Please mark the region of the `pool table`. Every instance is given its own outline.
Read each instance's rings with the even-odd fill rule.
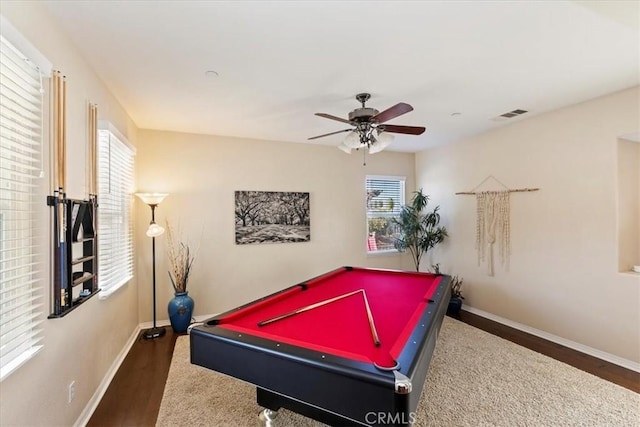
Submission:
[[[445,275],[352,267],[342,267],[214,317],[191,329],[190,333],[191,363],[217,371],[256,385],[258,404],[266,409],[264,416],[271,419],[276,411],[283,407],[330,425],[411,425],[415,420],[415,413],[439,332],[450,298],[450,277]]]

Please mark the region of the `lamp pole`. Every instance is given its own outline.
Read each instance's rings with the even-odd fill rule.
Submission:
[[[156,244],[155,239],[164,233],[164,228],[156,224],[155,219],[155,210],[158,205],[168,194],[166,193],[135,193],[139,198],[151,208],[151,221],[148,229],[146,233],[147,236],[152,238],[152,284],[153,298],[152,302],[153,306],[153,324],[152,328],[144,330],[142,335],[144,339],[152,339],[159,338],[165,335],[166,331],[165,327],[158,327],[156,321]]]
[[[152,267],[153,311],[153,327],[144,331],[143,336],[146,339],[152,339],[162,337],[166,332],[165,328],[158,328],[156,324],[156,241],[155,243],[156,237],[152,235]],[[155,209],[157,206],[157,204],[150,204],[152,216],[151,224],[155,224]]]

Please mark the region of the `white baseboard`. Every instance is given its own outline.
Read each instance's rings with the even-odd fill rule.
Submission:
[[[134,329],[132,334],[123,348],[114,361],[109,369],[106,373],[102,381],[85,407],[85,408],[74,424],[74,427],[83,427],[87,424],[104,395],[114,377],[139,335],[141,330],[140,325]]]
[[[575,350],[620,366],[640,373],[640,363],[635,362],[579,343],[530,327],[472,307],[464,305],[462,309],[513,328],[550,341]]]

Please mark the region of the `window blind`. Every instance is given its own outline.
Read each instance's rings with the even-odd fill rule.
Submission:
[[[4,37],[0,36],[0,230],[0,381],[32,356],[41,348],[42,332],[41,324],[44,318],[44,307],[42,285],[47,256],[45,251],[46,225],[45,183],[42,177],[42,147],[43,89],[40,71]]]
[[[101,129],[98,133],[98,279],[98,285],[101,290],[99,298],[105,298],[129,281],[133,275],[133,244],[132,221],[132,197],[134,186],[134,151],[111,131]]]
[[[367,178],[367,189],[368,201],[367,212],[368,216],[386,216],[390,217],[397,216],[400,212],[401,208],[404,203],[404,178]]]
[[[397,177],[367,176],[366,181],[367,207],[367,229],[368,233],[367,242],[367,249],[369,253],[395,250],[393,243],[397,232],[397,228],[393,223],[393,218],[398,216],[405,201],[405,177]]]

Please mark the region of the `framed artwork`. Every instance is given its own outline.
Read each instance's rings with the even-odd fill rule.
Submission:
[[[310,198],[308,192],[276,192],[254,191],[235,191],[235,244],[285,243],[300,242],[306,242],[310,240]]]

